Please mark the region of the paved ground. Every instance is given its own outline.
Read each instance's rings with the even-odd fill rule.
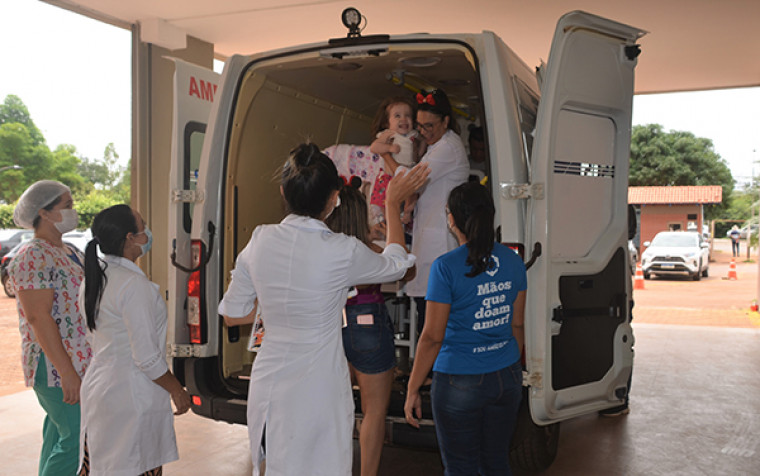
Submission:
[[[654,279],[645,281],[645,289],[635,291],[634,328],[637,340],[631,416],[620,419],[601,419],[592,415],[563,422],[557,461],[544,475],[630,474],[634,475],[757,474],[760,466],[760,355],[760,314],[749,309],[757,295],[758,263],[739,261],[736,265],[738,280],[727,280],[731,245],[720,239],[714,248],[709,278],[696,282],[680,279]],[[19,362],[19,340],[14,300],[0,295],[0,445],[7,458],[0,474],[35,474],[40,441],[43,414],[30,390],[25,390]],[[178,417],[175,424],[181,460],[165,467],[165,475],[210,474],[224,476],[250,474],[246,427],[210,421],[194,415]],[[385,448],[380,474],[396,476],[440,475],[441,471],[437,453],[399,448]]]
[[[730,240],[715,240],[709,272],[709,277],[696,282],[684,277],[653,278],[644,282],[645,289],[634,291],[635,308],[633,313],[635,322],[643,323],[710,326],[740,328],[760,328],[760,314],[749,309],[758,296],[757,282],[758,274],[758,264],[753,253],[751,261],[746,261],[746,254],[735,262],[738,280],[727,280],[731,259]]]
[[[0,292],[0,396],[17,392],[25,389],[21,364],[21,360],[20,335],[18,329],[18,319],[16,309],[16,301],[7,297],[4,293]]]

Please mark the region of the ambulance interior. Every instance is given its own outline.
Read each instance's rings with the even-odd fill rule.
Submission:
[[[224,289],[228,286],[230,273],[238,253],[245,247],[254,228],[260,224],[279,222],[286,215],[279,191],[279,171],[290,150],[299,143],[310,141],[325,149],[338,143],[368,146],[372,141],[371,124],[379,104],[388,96],[413,96],[420,90],[444,89],[450,99],[463,142],[469,154],[468,137],[469,125],[485,125],[486,175],[489,175],[488,134],[477,58],[472,50],[461,42],[438,43],[390,43],[368,54],[342,56],[333,50],[315,50],[253,62],[246,71],[239,87],[227,152],[223,208],[224,229],[233,231],[223,234],[221,276],[225,276]],[[255,353],[248,351],[252,325],[223,328],[221,349],[223,377],[228,385],[245,393]],[[409,341],[414,338],[408,322],[409,299],[392,286],[386,286],[388,307],[396,328],[398,367],[403,373],[409,370]],[[515,76],[515,89],[524,141],[530,148],[538,100],[538,95]],[[523,75],[533,73],[520,62]],[[491,180],[485,180],[486,186],[493,187]]]

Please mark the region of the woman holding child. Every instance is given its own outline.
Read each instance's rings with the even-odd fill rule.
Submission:
[[[417,276],[407,284],[406,291],[408,295],[415,298],[418,317],[418,330],[423,327],[425,316],[425,296],[430,268],[435,258],[455,248],[457,244],[455,238],[449,233],[444,208],[448,196],[452,189],[467,180],[469,172],[469,164],[463,143],[457,132],[457,125],[452,115],[452,108],[446,93],[441,90],[435,90],[428,94],[419,93],[416,97],[417,105],[416,121],[418,130],[427,148],[420,161],[428,165],[430,172],[427,184],[422,188],[414,210],[414,222],[412,236],[412,252],[417,258]],[[383,157],[392,176],[399,164],[387,152]]]
[[[274,474],[351,475],[353,404],[348,367],[341,340],[342,315],[349,288],[354,285],[386,282],[400,279],[415,262],[405,251],[399,204],[423,184],[427,176],[426,166],[420,166],[397,176],[386,189],[387,247],[378,254],[356,238],[329,231],[324,221],[340,203],[339,194],[342,182],[332,161],[313,144],[303,144],[294,149],[282,169],[281,191],[290,214],[279,224],[258,226],[254,231],[250,241],[238,257],[231,282],[218,309],[227,321],[245,317],[252,311],[256,298],[266,322],[266,334],[252,369],[247,411],[254,475],[258,475],[263,457],[262,440],[266,440],[266,472]]]

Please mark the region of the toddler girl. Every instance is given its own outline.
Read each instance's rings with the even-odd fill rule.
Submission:
[[[423,152],[423,143],[418,138],[418,134],[414,127],[414,105],[410,98],[403,97],[390,97],[383,101],[373,122],[373,129],[376,139],[370,146],[370,151],[383,157],[385,166],[384,171],[379,174],[373,186],[370,202],[370,226],[375,226],[384,221],[385,191],[388,183],[399,165],[409,168],[414,166]],[[416,193],[405,202],[402,217],[402,222],[409,223],[417,196]]]

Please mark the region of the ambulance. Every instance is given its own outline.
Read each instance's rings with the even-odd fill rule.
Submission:
[[[520,253],[528,267],[523,409],[510,452],[514,464],[533,471],[548,467],[556,456],[560,421],[621,405],[626,398],[632,369],[634,337],[630,323],[631,277],[628,261],[627,189],[634,73],[644,31],[578,10],[560,17],[546,63],[530,68],[495,33],[457,34],[362,35],[359,12],[348,8],[342,16],[349,35],[316,43],[228,59],[220,78],[177,72],[178,90],[196,90],[198,95],[214,96],[207,110],[175,110],[174,156],[167,192],[170,196],[169,351],[172,368],[192,396],[194,413],[213,419],[245,425],[247,389],[255,353],[249,350],[251,326],[227,327],[217,311],[238,255],[258,225],[279,222],[286,215],[279,190],[278,171],[293,146],[309,140],[323,148],[339,145],[367,146],[371,141],[370,124],[379,104],[385,97],[442,89],[449,95],[465,145],[470,124],[483,127],[487,159],[483,181],[492,193],[496,207],[497,239]],[[395,323],[399,377],[394,385],[385,433],[390,444],[435,446],[434,424],[426,395],[421,432],[404,423],[404,373],[408,374],[415,351],[414,307],[400,285],[387,285],[387,302]]]

